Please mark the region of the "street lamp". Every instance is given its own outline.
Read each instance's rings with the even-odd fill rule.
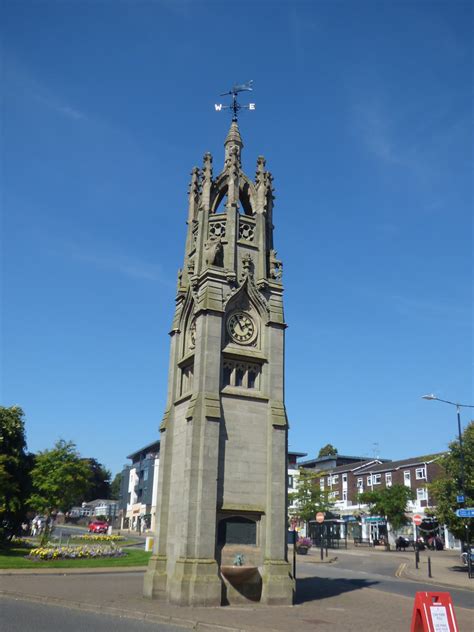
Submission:
[[[464,502],[465,497],[464,472],[464,453],[462,437],[461,425],[460,408],[474,408],[474,405],[469,405],[457,403],[442,399],[433,394],[429,394],[422,396],[422,399],[439,401],[445,403],[456,406],[457,412],[458,433],[458,437],[460,449],[460,490],[463,498],[462,502]]]
[[[439,398],[433,394],[428,394],[421,397],[424,399],[438,401],[456,406],[457,412],[458,436],[460,451],[460,489],[462,501],[458,498],[458,504],[463,505],[465,501],[465,490],[464,467],[464,451],[462,437],[461,425],[460,408],[474,408],[474,405],[470,405],[462,404]],[[467,531],[468,541],[468,559],[470,559],[469,552],[469,531]],[[472,575],[469,567],[469,577]],[[468,529],[467,524],[465,524],[466,530]]]

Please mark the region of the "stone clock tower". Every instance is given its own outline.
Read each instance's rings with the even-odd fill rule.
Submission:
[[[167,402],[161,427],[161,446],[158,517],[154,551],[145,578],[144,595],[183,605],[217,605],[251,598],[266,604],[292,604],[295,585],[287,558],[287,420],[284,402],[284,331],[282,268],[273,244],[273,185],[263,157],[258,157],[255,180],[251,180],[241,169],[242,141],[237,123],[233,120],[225,142],[224,170],[214,178],[211,154],[205,153],[202,169],[194,168],[191,177],[184,265],[178,274],[176,306],[172,327]],[[235,561],[243,564],[245,578],[235,580]]]

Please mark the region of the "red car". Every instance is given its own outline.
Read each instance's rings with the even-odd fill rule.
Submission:
[[[97,520],[97,521],[90,522],[88,526],[88,530],[90,533],[105,534],[107,533],[108,528],[109,524],[105,521],[101,521]]]

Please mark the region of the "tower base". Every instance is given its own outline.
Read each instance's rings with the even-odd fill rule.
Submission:
[[[292,605],[294,600],[295,590],[295,582],[291,574],[291,568],[288,562],[280,560],[265,560],[262,572],[262,586],[261,603],[268,605]]]
[[[214,559],[197,559],[181,558],[177,560],[173,575],[168,578],[166,570],[166,557],[152,556],[144,579],[144,596],[164,601],[181,606],[221,606],[222,592],[222,582],[218,575],[218,565]]]
[[[148,598],[152,598],[166,600],[167,576],[166,567],[167,569],[167,560],[166,556],[152,555],[148,564],[147,570],[145,574],[144,581],[143,595]]]

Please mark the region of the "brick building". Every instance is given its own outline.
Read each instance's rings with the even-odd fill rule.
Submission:
[[[429,496],[428,485],[441,475],[443,471],[438,461],[443,454],[426,455],[395,461],[384,461],[376,459],[347,463],[323,471],[319,479],[321,489],[327,492],[334,503],[334,513],[340,516],[342,536],[359,537],[373,541],[387,535],[387,526],[383,516],[370,516],[368,506],[361,503],[359,495],[363,492],[386,488],[396,484],[405,485],[414,491],[416,498],[408,503],[408,515],[419,514],[424,518],[426,509],[433,506]]]

